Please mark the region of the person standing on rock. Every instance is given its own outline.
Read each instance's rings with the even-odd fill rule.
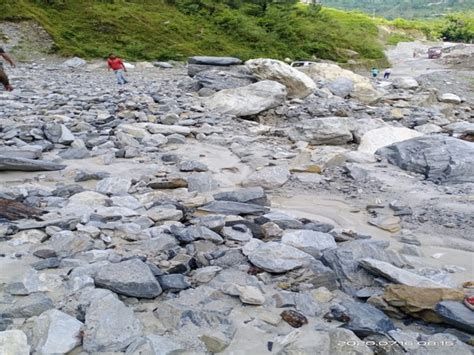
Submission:
[[[391,69],[389,68],[387,68],[384,73],[384,79],[387,80],[390,78],[391,73]]]
[[[372,68],[371,72],[372,76],[374,79],[377,78],[377,77],[379,73],[379,69],[378,69],[374,67],[375,68]]]
[[[3,68],[3,64],[0,60],[0,81],[3,85],[6,91],[12,91],[13,89],[9,81],[9,79]],[[1,46],[0,48],[0,57],[1,57],[10,64],[13,68],[16,66],[14,62],[11,58],[4,50]]]
[[[114,71],[117,81],[118,84],[121,85],[125,84],[128,82],[125,78],[124,76],[124,72],[127,72],[126,68],[122,60],[116,56],[112,53],[109,56],[107,63],[109,72],[110,70]]]

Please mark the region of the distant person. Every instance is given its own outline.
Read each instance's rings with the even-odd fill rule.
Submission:
[[[0,61],[0,83],[2,83],[5,89],[5,90],[10,91],[14,90],[10,83],[7,75],[4,70],[2,61]],[[0,57],[1,57],[10,64],[13,68],[16,66],[14,62],[11,58],[4,50],[1,46],[0,48]]]
[[[375,68],[372,68],[371,72],[372,76],[374,79],[377,78],[377,77],[379,73],[379,69],[378,69],[374,67]]]
[[[109,56],[107,63],[109,72],[110,70],[114,71],[117,81],[118,84],[121,85],[125,84],[128,82],[125,78],[124,76],[124,72],[127,72],[126,68],[122,60],[116,56],[112,53]]]
[[[389,68],[387,68],[384,73],[384,79],[387,80],[390,78],[391,73],[391,69]]]

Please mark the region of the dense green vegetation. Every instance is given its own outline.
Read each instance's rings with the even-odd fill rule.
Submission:
[[[472,23],[467,16],[430,22],[420,21],[395,20],[390,22],[381,18],[374,19],[360,12],[349,12],[318,6],[301,5],[298,0],[0,0],[0,20],[19,21],[25,19],[34,19],[48,31],[55,41],[58,53],[65,55],[75,55],[87,58],[105,57],[111,51],[130,60],[183,59],[191,55],[228,55],[242,58],[263,57],[302,59],[318,58],[346,62],[355,50],[363,61],[384,61],[383,46],[377,26],[383,24],[399,30],[385,40],[390,44],[413,39],[415,32],[422,32],[431,38],[445,36],[451,39],[469,40],[472,36]]]
[[[438,17],[455,12],[461,12],[473,10],[473,4],[472,0],[323,0],[322,3],[326,6],[349,10],[358,10],[390,19],[399,18],[397,17],[405,18]]]
[[[114,0],[1,0],[0,5],[0,19],[9,20],[34,19],[44,26],[56,42],[59,53],[66,55],[77,55],[87,58],[102,57],[113,51],[129,59],[182,59],[190,55],[234,55],[244,59],[262,56],[278,58],[307,59],[315,57],[345,62],[348,58],[346,48],[358,52],[362,58],[379,60],[384,58],[382,44],[377,40],[378,32],[377,25],[366,15],[310,6],[301,6],[297,1],[285,0],[138,0],[130,1]]]

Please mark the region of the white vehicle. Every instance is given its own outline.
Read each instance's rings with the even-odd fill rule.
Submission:
[[[295,61],[291,63],[291,67],[306,67],[310,65],[314,64],[317,62],[307,61]]]

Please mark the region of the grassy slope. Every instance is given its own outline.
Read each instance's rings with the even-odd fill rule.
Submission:
[[[87,58],[103,57],[113,51],[128,59],[182,59],[190,55],[233,55],[244,59],[263,56],[278,58],[308,59],[314,56],[343,62],[348,59],[340,49],[350,49],[359,52],[362,58],[380,60],[384,58],[382,45],[378,40],[377,22],[362,13],[349,13],[337,10],[324,8],[322,12],[312,16],[305,7],[300,6],[290,12],[283,13],[276,10],[270,10],[269,15],[264,18],[250,16],[241,11],[226,9],[210,17],[185,15],[172,6],[157,1],[136,3],[124,2],[117,4],[110,4],[89,0],[76,0],[66,1],[67,5],[53,6],[39,5],[35,0],[1,0],[0,5],[0,20],[18,20],[22,18],[31,18],[38,21],[52,36],[61,55],[76,55]]]

